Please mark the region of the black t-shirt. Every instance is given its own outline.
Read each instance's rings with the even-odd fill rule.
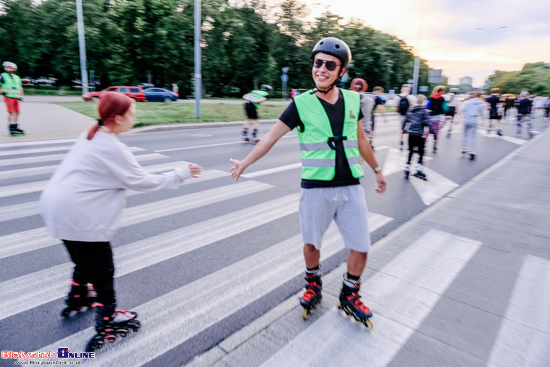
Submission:
[[[360,184],[359,179],[354,178],[351,172],[344,150],[343,142],[335,143],[336,153],[336,172],[333,181],[309,180],[302,179],[301,187],[306,189],[310,188],[331,187],[354,185]],[[342,92],[339,90],[339,97],[337,102],[333,105],[321,99],[319,99],[328,116],[332,128],[333,136],[341,136],[343,132],[344,114],[344,102]],[[303,129],[304,125],[300,118],[297,108],[293,100],[283,112],[279,118],[283,122],[292,129],[299,127]],[[359,121],[363,116],[360,110],[359,111]]]
[[[500,99],[499,97],[495,95],[492,95],[486,99],[486,103],[487,101],[490,105],[490,109],[492,110],[496,110],[498,107],[498,103],[500,103]]]

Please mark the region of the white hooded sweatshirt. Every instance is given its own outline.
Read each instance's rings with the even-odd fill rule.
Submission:
[[[178,188],[184,179],[192,177],[188,164],[172,171],[160,174],[149,174],[143,169],[127,146],[120,141],[116,135],[97,132],[92,140],[87,140],[85,131],[78,139],[67,154],[55,172],[41,195],[40,202],[42,215],[49,233],[55,238],[67,240],[87,242],[106,242],[111,240],[120,225],[122,211],[125,205],[126,189],[141,191],[154,191]]]

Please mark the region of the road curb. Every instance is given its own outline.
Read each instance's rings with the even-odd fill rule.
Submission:
[[[149,132],[169,131],[176,130],[184,130],[202,128],[212,128],[227,127],[242,126],[246,121],[232,121],[230,122],[215,122],[193,123],[179,123],[156,125],[151,125],[140,127],[134,128],[127,133],[131,134]],[[272,124],[278,121],[275,119],[268,119],[264,120],[260,120],[260,124]]]

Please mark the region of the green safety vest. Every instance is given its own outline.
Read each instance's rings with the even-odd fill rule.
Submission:
[[[250,93],[258,97],[259,98],[263,98],[268,96],[269,94],[270,93],[260,90],[254,90],[250,92]],[[258,107],[259,105],[259,103],[253,103],[255,107]]]
[[[10,75],[9,73],[5,72],[1,74],[4,80],[4,81],[0,86],[2,89],[2,91],[6,93],[6,97],[13,98],[21,98],[21,92],[22,84],[21,80],[19,76],[14,74]]]
[[[358,144],[358,120],[360,108],[360,94],[354,91],[342,90],[345,111],[343,132],[341,137],[334,137],[329,119],[318,97],[310,91],[301,94],[294,99],[300,118],[304,125],[303,131],[298,130],[302,161],[302,179],[313,180],[330,181],[334,179],[336,172],[336,157],[335,142],[342,141],[345,154],[354,178],[364,177],[364,173],[359,160],[360,154]]]

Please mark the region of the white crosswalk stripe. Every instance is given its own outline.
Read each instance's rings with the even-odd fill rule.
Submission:
[[[17,184],[4,187],[0,193],[0,197],[5,197],[35,192],[42,191],[45,187],[49,181],[41,181],[39,182],[32,182],[24,184]],[[149,173],[155,173],[164,172],[189,163],[190,162],[181,161],[177,162],[172,162],[154,165],[146,166],[142,167]],[[230,174],[224,172],[223,175],[221,172],[216,178],[222,175],[226,176]]]
[[[39,201],[33,201],[24,203],[0,207],[0,222],[34,215],[40,214]],[[192,180],[188,180],[184,181],[183,185],[192,184],[229,176],[229,173],[216,170],[207,170],[202,173],[200,177]],[[183,164],[187,162],[173,162],[165,165],[167,166],[159,171],[165,171],[174,168],[176,163]],[[36,189],[28,192],[41,191],[47,182],[41,182],[40,185],[33,186],[28,185]],[[144,193],[142,192],[127,190],[127,196],[139,195]],[[14,185],[12,186],[16,187],[19,185]],[[146,170],[149,171],[146,165]],[[10,194],[5,196],[11,196]]]
[[[360,327],[352,324],[337,312],[334,308],[269,359],[263,366],[319,366],[323,365],[346,366],[386,366],[393,358],[428,315],[447,288],[481,246],[480,242],[438,231],[430,230],[364,283],[364,296],[374,315],[372,319],[375,331],[368,333]],[[310,345],[315,345],[315,353],[301,353]],[[342,348],[340,340],[346,340],[346,348]]]
[[[44,166],[28,168],[21,169],[7,170],[0,173],[0,179],[16,178],[21,177],[25,177],[35,175],[53,173],[58,165],[51,165],[49,166]],[[159,159],[168,158],[167,156],[161,154],[155,153],[148,154],[136,155],[137,161],[142,162]]]
[[[35,148],[16,150],[18,149],[12,150],[0,150],[0,156],[8,156],[28,154],[41,154],[46,152],[63,151],[68,151],[72,146],[72,144],[67,146]],[[143,151],[143,148],[135,147],[129,147],[130,151],[134,152]]]
[[[547,286],[550,282],[550,260],[540,258],[532,256],[527,256],[524,262],[514,287],[513,293],[510,299],[506,313],[490,356],[488,366],[493,367],[520,366],[543,367],[550,366],[550,354],[548,348],[550,344],[550,290]]]
[[[499,136],[495,133],[494,132],[490,134],[484,129],[478,129],[477,132],[481,135],[490,138],[498,139],[510,142],[516,144],[521,145],[526,144],[527,140],[520,139],[509,136],[503,135],[504,136]]]

